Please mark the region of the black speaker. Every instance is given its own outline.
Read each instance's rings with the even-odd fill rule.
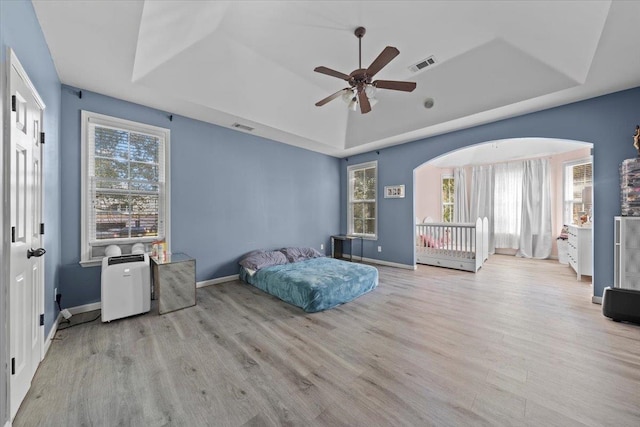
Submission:
[[[603,311],[603,315],[615,321],[626,321],[640,324],[640,291],[636,290],[606,287],[604,290],[602,306]]]

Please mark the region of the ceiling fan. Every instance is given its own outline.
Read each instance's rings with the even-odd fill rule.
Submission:
[[[375,75],[393,59],[399,54],[399,50],[395,47],[387,46],[378,56],[368,68],[363,70],[361,60],[361,42],[366,30],[364,27],[358,27],[354,33],[359,40],[359,68],[348,75],[328,68],[323,66],[317,67],[313,71],[342,79],[349,83],[350,87],[345,88],[323,99],[315,104],[317,106],[322,106],[334,99],[342,96],[345,101],[349,103],[349,107],[355,111],[359,104],[362,115],[371,112],[371,107],[378,101],[374,98],[376,89],[385,89],[409,92],[413,91],[416,87],[416,82],[381,80],[372,81],[373,76]]]

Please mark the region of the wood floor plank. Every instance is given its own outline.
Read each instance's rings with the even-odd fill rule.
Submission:
[[[527,260],[495,254],[477,274],[425,266],[414,271],[379,266],[380,287],[354,301],[325,312],[309,314],[238,281],[197,289],[197,306],[159,316],[156,307],[150,313],[104,324],[97,321],[58,332],[12,425],[17,426],[184,426],[461,426],[465,425],[590,426],[640,426],[640,326],[612,322],[601,315],[601,306],[590,303],[592,291],[588,278],[577,282],[571,268],[554,261]],[[71,318],[75,322],[92,318],[93,312]]]

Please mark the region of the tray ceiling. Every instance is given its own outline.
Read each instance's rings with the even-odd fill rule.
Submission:
[[[350,155],[634,87],[640,86],[640,61],[637,17],[640,13],[640,2],[582,1],[441,1],[418,2],[250,1],[32,1],[62,83],[227,127],[237,122],[255,128],[253,134],[338,157]],[[417,89],[411,93],[378,90],[378,104],[366,115],[350,111],[340,99],[318,108],[314,103],[345,86],[341,80],[312,72],[320,64],[348,74],[357,67],[358,42],[352,31],[360,25],[368,28],[362,44],[363,66],[367,66],[387,44],[399,48],[400,54],[375,77],[382,79],[416,81]],[[408,67],[433,54],[438,63],[415,73]],[[423,103],[431,97],[436,105],[427,110]]]

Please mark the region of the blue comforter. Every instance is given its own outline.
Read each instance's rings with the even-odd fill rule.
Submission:
[[[376,268],[367,265],[348,262],[326,257],[322,257],[281,265],[277,265],[261,269],[251,276],[241,266],[240,273],[240,279],[282,300],[302,308],[306,312],[316,312],[328,309],[352,300],[374,289],[378,283],[378,272]]]

